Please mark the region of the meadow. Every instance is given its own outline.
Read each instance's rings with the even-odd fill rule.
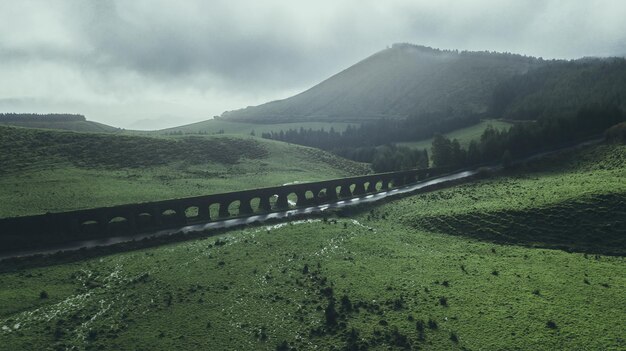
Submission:
[[[490,126],[499,130],[509,129],[512,124],[504,121],[496,120],[484,120],[477,124],[469,127],[468,127],[455,130],[444,134],[448,139],[457,139],[462,147],[466,148],[472,140],[479,141],[481,136],[486,128]],[[395,143],[399,146],[404,146],[416,149],[427,149],[429,152],[432,144],[433,138],[432,138],[422,140],[413,142],[403,142]]]
[[[2,264],[0,299],[0,350],[53,349],[169,350],[173,349],[348,350],[426,349],[431,350],[622,350],[626,345],[623,317],[626,313],[624,242],[615,240],[625,221],[603,205],[624,211],[626,146],[600,145],[527,165],[497,177],[488,177],[446,189],[406,197],[369,207],[355,208],[312,219],[246,227],[201,239],[46,266],[13,270],[10,262]],[[615,228],[593,233],[598,245],[584,250],[558,235],[560,249],[550,249],[555,241],[543,242],[501,226],[498,215],[505,213],[525,225],[526,233],[560,231],[575,225],[551,220],[577,206],[584,203],[587,210],[574,212],[596,226],[610,224]],[[605,255],[605,236],[622,251]],[[440,216],[456,220],[445,226],[432,221]],[[469,226],[465,216],[470,216],[480,224]],[[486,236],[475,229],[492,230],[496,234]],[[498,239],[506,234],[516,235],[515,240]],[[541,221],[533,220],[538,213],[548,217]],[[569,238],[576,239],[581,233],[573,231]]]

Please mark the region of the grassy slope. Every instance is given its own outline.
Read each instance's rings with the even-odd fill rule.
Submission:
[[[507,122],[495,120],[487,120],[479,122],[481,123],[469,127],[456,130],[444,135],[451,139],[457,139],[464,148],[473,140],[479,141],[482,134],[486,128],[490,125],[497,129],[501,130],[510,128],[511,124]],[[397,143],[397,145],[409,147],[415,149],[426,149],[430,151],[433,139],[427,139],[414,142],[405,142]]]
[[[626,193],[623,175],[626,168],[626,146],[602,146],[575,154],[561,162],[551,160],[520,175],[489,179],[391,202],[350,218],[247,228],[210,238],[92,259],[80,262],[0,274],[0,349],[64,347],[119,349],[273,349],[285,341],[299,350],[339,348],[366,342],[375,351],[391,345],[437,350],[469,349],[546,350],[563,349],[624,350],[626,330],[622,316],[626,314],[626,281],[624,258],[496,244],[427,230],[419,225],[418,218],[509,210],[530,211],[594,196]],[[336,326],[329,326],[325,312],[332,304],[338,316]],[[40,292],[45,290],[49,298],[40,299]],[[438,327],[429,329],[429,319]]]
[[[150,201],[278,185],[296,181],[313,181],[347,176],[366,172],[367,167],[314,149],[250,137],[224,135],[188,138],[154,138],[46,131],[0,127],[0,147],[11,152],[0,154],[0,162],[4,166],[0,170],[0,216],[23,215],[136,202]]]
[[[463,113],[484,112],[489,104],[495,87],[502,80],[541,64],[537,59],[513,55],[479,52],[443,52],[424,47],[409,45],[396,45],[373,55],[303,92],[286,99],[224,113],[222,117],[242,121],[268,122],[297,121],[327,121],[360,122],[373,119],[388,118],[402,118],[424,112],[443,112],[451,110]]]
[[[290,123],[264,124],[257,124],[241,122],[235,122],[213,119],[188,125],[166,129],[148,133],[161,135],[169,133],[181,131],[184,133],[197,133],[201,132],[211,134],[218,133],[221,129],[227,134],[236,134],[249,135],[253,130],[257,136],[261,136],[262,133],[286,131],[293,129],[300,129],[301,127],[307,129],[319,130],[323,128],[327,130],[334,128],[337,132],[345,130],[349,123],[336,123],[314,122]]]
[[[47,129],[67,130],[71,131],[84,132],[109,133],[120,132],[121,129],[97,122],[89,121],[47,122],[41,122],[29,121],[27,122],[0,122],[0,126],[14,126],[30,128]]]

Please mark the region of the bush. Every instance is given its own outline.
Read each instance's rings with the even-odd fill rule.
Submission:
[[[440,297],[439,301],[440,305],[446,307],[448,306],[447,299],[446,297]]]
[[[42,299],[47,299],[49,296],[47,292],[45,291],[41,291],[39,295],[39,298]]]
[[[455,332],[451,332],[450,335],[450,340],[455,343],[458,343],[458,337],[456,333]]]

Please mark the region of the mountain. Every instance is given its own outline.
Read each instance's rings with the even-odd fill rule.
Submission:
[[[304,92],[289,98],[239,110],[225,112],[221,118],[233,121],[263,123],[328,121],[339,122],[361,122],[374,119],[389,118],[403,118],[423,113],[441,113],[454,114],[481,113],[487,111],[496,85],[503,80],[526,72],[545,63],[541,59],[505,53],[450,51],[408,44],[395,44],[389,48],[373,55]]]

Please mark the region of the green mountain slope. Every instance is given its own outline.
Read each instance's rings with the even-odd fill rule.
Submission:
[[[622,108],[626,108],[626,60],[623,58],[589,59],[569,61],[554,61],[521,75],[517,75],[505,80],[496,87],[489,114],[493,117],[520,120],[548,118],[569,117],[576,114],[580,109],[593,104],[615,105]]]
[[[0,217],[15,216],[184,197],[278,185],[286,183],[322,180],[366,173],[370,169],[367,165],[349,161],[316,149],[256,138],[231,135],[159,138],[41,130],[0,126],[0,149],[10,151],[0,153]]]
[[[258,123],[269,123],[309,121],[361,122],[369,119],[390,118],[402,118],[424,112],[485,112],[491,100],[493,89],[501,80],[525,72],[530,68],[541,64],[540,60],[519,55],[473,52],[442,51],[425,47],[406,44],[397,44],[390,48],[379,52],[298,95],[283,100],[271,102],[258,106],[224,113],[223,117],[235,121],[252,121]]]

